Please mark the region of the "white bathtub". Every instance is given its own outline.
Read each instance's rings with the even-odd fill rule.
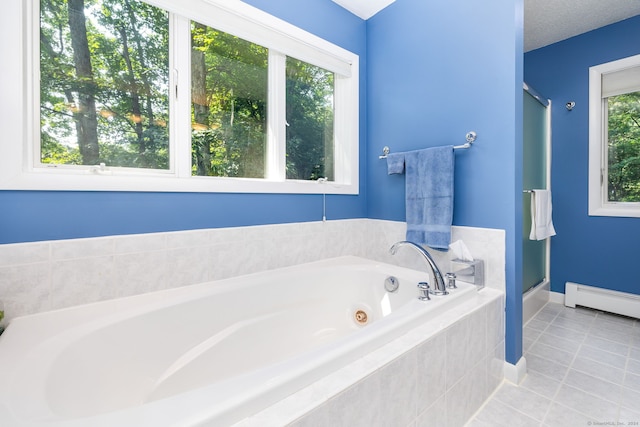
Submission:
[[[225,280],[71,308],[14,319],[0,339],[0,426],[120,426],[227,426],[257,412],[398,337],[409,330],[475,295],[475,287],[461,282],[449,295],[422,302],[417,299],[416,283],[426,278],[426,273],[354,257],[343,257]],[[398,277],[400,285],[397,293],[386,293],[383,282],[390,275]],[[353,317],[358,310],[366,313],[369,322],[360,326]]]

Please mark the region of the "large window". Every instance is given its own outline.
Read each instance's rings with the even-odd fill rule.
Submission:
[[[590,215],[640,217],[640,55],[619,60],[590,68],[590,117],[589,210]]]
[[[268,192],[357,194],[358,188],[358,57],[353,54],[245,4],[220,0],[148,0],[44,0],[24,3],[27,26],[23,29],[26,72],[22,74],[25,106],[21,119],[24,131],[11,144],[0,147],[0,188],[23,189]],[[327,178],[327,184],[316,185],[318,178]],[[9,19],[3,18],[0,24],[10,25]]]

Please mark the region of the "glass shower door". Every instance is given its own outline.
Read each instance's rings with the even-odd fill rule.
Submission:
[[[547,107],[542,104],[543,100],[539,100],[525,89],[523,98],[524,102],[523,139],[523,254],[523,293],[545,280],[547,268],[547,240],[539,241],[529,239],[531,227],[531,195],[529,191],[533,189],[547,189],[548,162],[547,157],[548,120]]]

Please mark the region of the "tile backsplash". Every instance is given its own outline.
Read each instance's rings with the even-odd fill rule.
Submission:
[[[0,298],[5,304],[5,323],[15,317],[109,299],[128,296],[268,270],[338,256],[353,255],[418,269],[426,269],[424,261],[413,251],[408,250],[391,257],[387,249],[394,243],[405,238],[406,224],[402,222],[365,219],[325,221],[159,233],[0,245]],[[462,227],[452,227],[452,241],[462,239],[476,258],[485,260],[486,285],[505,291],[505,234],[503,230]],[[451,253],[430,250],[443,272],[448,271]]]

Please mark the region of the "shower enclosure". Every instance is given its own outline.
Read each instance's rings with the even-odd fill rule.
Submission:
[[[523,194],[523,263],[522,272],[524,301],[522,305],[525,323],[549,298],[549,260],[550,238],[540,241],[529,239],[531,227],[531,198],[530,189],[550,189],[550,165],[551,139],[550,124],[551,102],[540,95],[525,83],[523,99]]]

